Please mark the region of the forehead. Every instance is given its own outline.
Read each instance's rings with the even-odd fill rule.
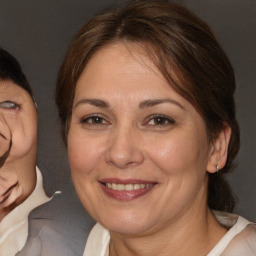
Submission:
[[[0,80],[0,98],[6,97],[13,98],[31,98],[28,92],[24,89],[12,81],[10,80]]]
[[[128,47],[125,45],[115,44],[101,49],[91,58],[80,78],[77,85],[73,106],[76,106],[78,102],[87,102],[88,99],[103,99],[113,106],[119,102],[125,102],[125,105],[140,106],[141,102],[152,100],[161,100],[165,99],[170,98],[172,102],[176,102],[180,101],[184,106],[191,107],[189,103],[183,97],[173,90],[173,89],[160,72],[149,57],[138,47]]]
[[[98,81],[105,84],[110,83],[116,79],[121,83],[124,79],[131,78],[139,78],[138,79],[147,77],[152,76],[158,77],[160,79],[164,79],[161,73],[157,68],[154,63],[145,52],[141,46],[137,44],[114,43],[103,47],[96,51],[92,56],[85,67],[76,84],[78,88],[86,82],[89,84],[93,80],[92,84]]]
[[[133,72],[133,69],[136,69],[137,73],[141,72],[142,73],[148,72],[158,76],[165,79],[169,84],[176,92],[182,96],[184,96],[184,92],[190,94],[191,88],[192,90],[191,84],[188,80],[183,70],[181,70],[178,64],[174,61],[172,57],[162,51],[162,49],[149,43],[145,42],[132,42],[123,40],[123,41],[111,42],[101,47],[95,51],[89,59],[83,71],[80,75],[75,85],[75,90],[80,81],[82,76],[84,76],[88,69],[95,68],[92,64],[98,61],[106,63],[106,73],[108,69],[117,58],[119,62],[119,67],[115,70],[115,73],[129,72],[127,68],[127,60],[129,60],[130,66],[129,65],[130,72]]]
[[[90,65],[100,59],[100,61],[104,60],[104,61],[109,63],[111,66],[114,60],[118,60],[120,65],[117,71],[120,72],[124,71],[127,72],[124,68],[128,64],[130,64],[129,68],[133,68],[134,64],[138,70],[138,65],[140,63],[142,71],[145,72],[145,68],[151,71],[153,70],[156,71],[157,69],[154,63],[151,58],[149,58],[150,54],[152,50],[149,47],[147,51],[146,48],[142,46],[144,45],[139,43],[119,42],[108,44],[98,49],[92,56],[89,60],[84,70],[85,72]],[[129,63],[126,63],[128,59]]]

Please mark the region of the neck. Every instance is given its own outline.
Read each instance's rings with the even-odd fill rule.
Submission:
[[[227,230],[219,224],[209,209],[206,207],[198,212],[194,212],[193,216],[188,212],[184,217],[171,225],[167,225],[160,230],[147,235],[135,237],[126,237],[114,234],[111,233],[110,256],[130,256],[134,255],[139,256],[153,256],[157,255],[166,256],[199,256],[207,255],[211,250],[225,234]]]

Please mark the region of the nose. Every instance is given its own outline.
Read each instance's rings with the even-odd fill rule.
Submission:
[[[130,128],[126,127],[121,128],[117,128],[112,132],[111,137],[108,143],[108,147],[106,151],[106,156],[105,156],[107,163],[115,166],[120,169],[124,169],[142,164],[144,160],[143,149],[139,146],[141,145],[139,135],[136,131],[135,131]]]

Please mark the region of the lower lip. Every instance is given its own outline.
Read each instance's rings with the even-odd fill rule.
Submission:
[[[106,195],[107,195],[117,200],[122,201],[128,201],[133,200],[146,194],[151,191],[154,187],[154,185],[150,186],[152,187],[137,190],[129,191],[120,191],[111,189],[105,186],[104,184],[100,183],[101,187]]]

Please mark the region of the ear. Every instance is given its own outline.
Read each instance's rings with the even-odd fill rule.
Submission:
[[[212,144],[210,150],[208,162],[207,167],[207,171],[210,173],[214,173],[218,170],[222,169],[225,166],[227,158],[228,148],[229,143],[231,135],[231,128],[227,125],[225,125],[223,129],[218,135],[217,137]]]

